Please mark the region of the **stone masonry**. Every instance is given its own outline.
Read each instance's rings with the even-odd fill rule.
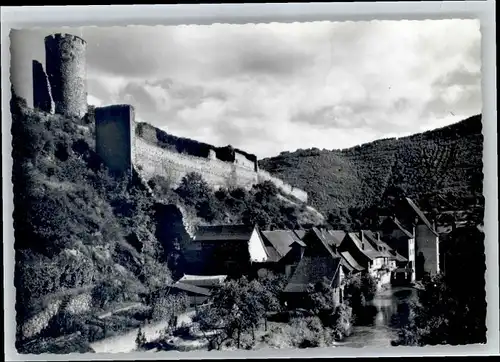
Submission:
[[[132,170],[132,151],[134,139],[132,132],[135,113],[134,108],[130,105],[111,105],[113,106],[100,107],[95,109],[96,135],[96,152],[102,159],[112,173],[131,176]]]
[[[67,34],[56,34],[45,37],[46,65],[46,69],[51,89],[52,97],[55,104],[55,113],[68,116],[83,117],[87,112],[88,104],[87,106],[86,52],[86,42],[82,39],[76,36]]]
[[[45,112],[54,113],[54,105],[52,100],[51,91],[48,79],[46,74],[41,63],[33,59],[32,66],[33,88],[33,105],[35,109],[39,109]]]

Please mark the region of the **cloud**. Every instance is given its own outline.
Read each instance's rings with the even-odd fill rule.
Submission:
[[[138,26],[105,28],[91,27],[74,30],[88,41],[88,93],[102,104],[129,103],[135,105],[137,117],[174,134],[220,145],[230,144],[263,157],[298,148],[343,148],[392,135],[405,135],[445,125],[481,112],[481,69],[479,20],[428,20],[418,21],[325,22],[280,24],[276,23],[264,24],[154,27]],[[16,36],[17,68],[22,69],[24,58],[43,57],[43,36],[55,31],[49,29],[42,31],[22,31]],[[27,76],[17,76],[18,84],[25,87]]]

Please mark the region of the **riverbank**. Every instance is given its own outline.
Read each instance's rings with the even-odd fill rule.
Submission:
[[[397,330],[392,324],[392,319],[398,312],[398,305],[409,302],[416,295],[416,289],[411,287],[389,287],[379,291],[369,305],[376,308],[376,312],[371,320],[360,325],[353,326],[352,333],[341,342],[325,341],[330,347],[341,346],[358,348],[367,346],[374,347],[389,347],[396,336]],[[163,331],[169,326],[167,320],[155,323],[147,324],[141,327],[151,348],[151,352],[161,349],[166,350],[172,349],[185,350],[207,349],[207,341],[202,332],[197,332],[192,336],[184,338],[177,336],[172,336],[165,340],[161,340]],[[293,331],[291,327],[284,323],[269,322],[267,332],[262,328],[256,329],[255,342],[250,343],[246,337],[243,345],[248,348],[255,349],[272,347],[277,348],[295,348],[292,341],[305,331]],[[111,337],[92,343],[91,347],[95,352],[104,353],[132,352],[137,349],[135,341],[139,328],[135,328],[124,334]],[[190,311],[178,316],[177,326],[184,324],[189,324],[196,311]],[[231,350],[236,348],[228,346],[222,349]]]
[[[91,348],[97,353],[126,353],[134,351],[136,348],[135,340],[139,329],[135,328],[122,335],[118,335],[103,339],[90,344]],[[162,321],[153,323],[146,324],[140,328],[144,332],[147,341],[152,341],[159,338],[161,334],[168,326],[168,321]],[[191,319],[195,312],[193,311],[189,311],[178,316],[177,325],[179,326],[185,323],[190,323]]]
[[[408,304],[412,299],[416,297],[416,289],[407,285],[406,287],[395,287],[382,290],[376,294],[374,298],[368,305],[377,309],[370,321],[363,321],[363,324],[354,325],[351,335],[337,345],[356,348],[363,347],[387,347],[391,346],[391,342],[396,338],[398,330],[393,323],[394,318],[398,316],[398,307],[402,304]]]

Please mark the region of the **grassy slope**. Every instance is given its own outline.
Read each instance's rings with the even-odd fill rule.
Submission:
[[[295,186],[302,188],[310,194],[310,203],[322,212],[327,213],[336,208],[365,207],[376,204],[391,186],[398,186],[409,196],[419,199],[439,196],[453,197],[472,204],[482,192],[482,151],[481,116],[479,115],[447,127],[403,138],[381,140],[344,150],[322,150],[314,149],[285,152],[276,157],[260,160],[260,166]]]

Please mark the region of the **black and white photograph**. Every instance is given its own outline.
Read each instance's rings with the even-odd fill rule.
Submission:
[[[47,27],[10,30],[10,111],[11,115],[15,310],[15,347],[19,354],[116,353],[151,352],[241,351],[331,348],[381,348],[393,349],[401,346],[470,345],[487,343],[485,259],[484,135],[480,20],[472,18],[284,22],[234,24]]]

